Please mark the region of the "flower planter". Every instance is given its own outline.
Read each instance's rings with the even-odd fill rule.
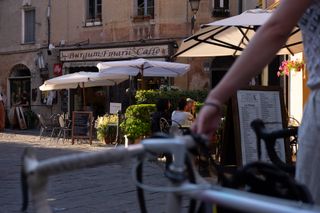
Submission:
[[[111,144],[110,138],[107,136],[104,138],[104,141],[106,145]]]
[[[133,18],[132,16],[132,21],[135,22],[142,22],[149,21],[151,18],[151,16],[134,16]]]
[[[140,137],[134,140],[133,143],[134,144],[139,144],[145,137],[144,136],[140,136]]]
[[[123,136],[125,137],[125,147],[129,146],[128,145],[138,144],[146,137],[142,136],[141,136],[135,139],[129,138],[128,139],[127,135]]]

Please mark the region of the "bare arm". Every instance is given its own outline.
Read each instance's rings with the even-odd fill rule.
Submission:
[[[302,15],[311,4],[313,0],[282,0],[280,5],[273,14],[271,18],[262,26],[259,29],[243,53],[235,62],[224,77],[215,88],[211,91],[207,97],[206,102],[212,104],[203,106],[196,121],[192,127],[193,132],[209,135],[214,134],[214,130],[218,128],[220,117],[219,106],[224,103],[240,88],[247,84],[251,78],[255,76],[261,72],[264,66],[268,64],[285,43],[292,30]]]
[[[289,35],[296,24],[305,11],[311,4],[312,0],[283,0],[272,16],[257,32],[246,49],[230,69],[226,75],[213,91],[212,89],[207,99],[213,98],[222,103],[226,102],[229,97],[239,88],[247,84],[250,79],[260,73],[264,67],[266,65],[271,61],[279,50],[285,43]]]

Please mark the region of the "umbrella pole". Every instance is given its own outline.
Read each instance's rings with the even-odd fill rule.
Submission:
[[[87,110],[85,109],[86,103],[85,92],[84,83],[83,81],[82,83],[83,91],[82,89],[83,97],[83,110]]]
[[[144,67],[142,64],[141,73],[141,89],[144,90]]]
[[[132,97],[133,85],[131,84],[133,84],[132,80],[132,76],[129,76],[129,89],[128,93],[129,99],[129,107],[132,103]]]

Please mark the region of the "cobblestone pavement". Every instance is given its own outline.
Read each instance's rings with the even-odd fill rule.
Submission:
[[[62,174],[50,177],[48,187],[48,197],[49,203],[55,212],[70,213],[100,213],[104,212],[111,213],[139,212],[139,208],[135,188],[131,178],[132,161],[126,163],[117,163],[109,165]],[[91,146],[85,143],[80,143],[73,145],[69,142],[56,141],[46,138],[39,140],[38,133],[7,130],[3,133],[0,133],[0,213],[11,213],[20,212],[22,201],[20,186],[20,179],[21,157],[24,149],[28,147],[33,147],[39,160],[45,159],[61,155],[80,152],[93,152],[109,148],[95,140]],[[159,212],[164,212],[164,206],[166,194],[160,193],[146,193],[147,206],[150,212],[154,213]],[[156,163],[147,163],[145,170],[145,181],[154,184],[165,184],[162,171]],[[29,208],[28,213],[33,213],[32,205],[29,202]]]

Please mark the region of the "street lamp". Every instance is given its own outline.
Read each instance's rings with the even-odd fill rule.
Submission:
[[[196,18],[196,13],[198,12],[200,3],[200,0],[189,0],[190,6],[193,13],[193,15],[191,19],[191,33],[194,34],[194,30]]]

